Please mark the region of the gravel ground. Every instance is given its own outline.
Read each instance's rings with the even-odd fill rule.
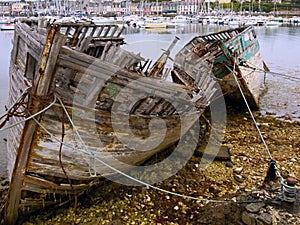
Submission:
[[[21,223],[25,225],[39,224],[179,224],[300,224],[300,205],[299,201],[293,204],[283,203],[277,199],[281,194],[278,181],[268,183],[268,185],[263,184],[270,161],[269,157],[249,114],[245,112],[239,113],[234,108],[228,117],[225,137],[223,144],[229,147],[231,155],[230,160],[220,161],[215,161],[203,170],[199,166],[206,159],[194,155],[182,170],[175,175],[156,185],[160,188],[181,194],[198,198],[198,200],[184,198],[176,196],[150,188],[125,186],[115,183],[108,183],[102,187],[91,190],[86,194],[79,197],[77,202],[71,201],[70,205],[54,209],[42,210]],[[261,117],[257,112],[256,117],[263,135],[274,159],[284,178],[293,177],[299,182],[300,176],[300,122],[286,122],[269,117]],[[259,209],[255,213],[248,209],[258,202],[264,204],[255,206]],[[220,200],[220,202],[208,202],[200,199]],[[205,140],[199,146],[204,146]]]

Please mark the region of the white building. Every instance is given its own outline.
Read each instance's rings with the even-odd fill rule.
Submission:
[[[194,2],[180,2],[182,3],[178,3],[177,8],[177,14],[184,15],[189,15],[194,14],[198,12],[198,4]]]

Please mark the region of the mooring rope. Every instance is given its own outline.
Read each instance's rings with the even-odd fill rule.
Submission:
[[[238,80],[236,74],[235,67],[235,63],[232,70],[227,66],[226,66],[231,72],[232,73],[236,83],[242,96],[248,110],[254,123],[257,130],[262,141],[269,156],[272,161],[273,159],[272,155],[267,145],[258,125],[254,116],[252,112],[245,96]]]
[[[80,142],[88,153],[89,153],[90,157],[89,171],[90,175],[91,176],[93,177],[97,175],[96,173],[94,161],[95,155],[94,151],[90,151],[86,146],[80,134],[79,133],[77,128],[71,118],[62,100],[58,97],[57,97],[59,102],[65,113],[75,132],[75,133],[79,139]],[[93,167],[94,173],[91,172],[91,164],[92,162],[94,166]]]
[[[259,202],[262,200],[254,200],[256,201],[251,200],[247,201],[225,200],[219,200],[203,198],[199,197],[195,197],[178,193],[171,191],[152,185],[148,183],[135,178],[119,170],[108,164],[96,156],[94,151],[90,150],[85,144],[69,114],[61,99],[57,96],[57,98],[59,101],[66,114],[69,121],[80,141],[84,149],[76,148],[63,142],[53,134],[34,117],[33,118],[34,121],[50,136],[59,143],[68,147],[74,150],[77,150],[85,154],[91,155],[92,152],[93,154],[94,159],[115,172],[133,181],[145,186],[147,189],[150,188],[172,195],[188,199],[200,201],[208,203],[225,203],[229,202],[242,203]],[[97,176],[97,174],[95,170],[93,175],[92,173],[92,176]]]
[[[29,116],[29,117],[26,118],[11,125],[0,129],[0,131],[4,131],[18,125],[19,124],[20,124],[34,118],[44,112],[51,108],[56,102],[57,100],[55,96],[54,95],[54,100],[46,107],[34,114]]]
[[[0,122],[1,120],[0,126],[0,130],[4,127],[11,117],[25,117],[26,107],[25,99],[28,94],[27,89],[21,93],[21,94],[6,111],[3,115],[0,116]],[[19,110],[22,108],[22,111]],[[4,121],[3,119],[4,117]],[[5,107],[6,109],[6,106]]]
[[[37,116],[51,108],[58,100],[66,115],[75,133],[84,149],[83,151],[81,148],[76,148],[78,150],[84,153],[89,155],[90,157],[89,172],[90,176],[94,177],[98,175],[95,168],[95,160],[117,173],[123,176],[148,188],[152,188],[152,189],[172,195],[184,198],[189,199],[200,201],[208,203],[221,203],[232,202],[241,203],[254,202],[252,201],[245,201],[223,200],[218,200],[195,197],[178,193],[161,188],[135,178],[121,171],[106,163],[102,160],[96,156],[95,152],[91,150],[87,147],[78,131],[78,130],[68,112],[62,100],[58,96],[54,95],[54,100],[49,105],[38,112],[26,118],[25,119],[5,128],[0,130],[1,131],[11,128],[19,124],[28,120],[32,119],[49,135],[55,140],[62,145],[64,145],[74,150],[76,150],[74,146],[68,145],[62,141],[53,134],[37,120],[36,117]],[[262,140],[272,161],[273,158],[264,139],[262,135],[255,119],[246,100],[234,71],[232,71],[235,79],[247,106],[248,109]],[[278,174],[281,179],[283,188],[286,191],[295,191],[295,189],[291,190],[290,186],[287,186],[284,182],[284,180],[280,173],[280,171],[275,164],[275,168]],[[22,96],[31,88],[27,88],[14,103],[8,110],[11,110],[22,98]],[[92,167],[90,164],[93,164],[93,174],[92,171]]]
[[[272,162],[273,160],[274,164],[274,168],[276,171],[278,176],[279,176],[282,189],[283,193],[283,200],[293,202],[293,200],[292,200],[287,197],[286,197],[284,193],[288,193],[290,195],[295,196],[296,194],[296,186],[289,186],[286,182],[284,178],[283,178],[279,169],[276,164],[268,147],[258,126],[254,116],[250,108],[242,89],[239,82],[238,81],[235,69],[235,65],[237,65],[234,63],[233,71],[232,69],[231,71],[235,79],[237,85],[239,89],[244,101],[251,116],[257,130],[268,154]],[[230,69],[229,67],[226,68]]]
[[[281,76],[287,79],[291,80],[295,79],[293,80],[300,80],[300,78],[298,77],[292,76],[282,73],[281,73],[270,71],[265,70],[260,68],[255,65],[248,62],[243,62],[240,66],[247,68],[249,68],[253,70],[254,71],[258,70],[262,72],[271,74]]]
[[[32,87],[27,87],[20,95],[13,103],[6,111],[6,112],[1,115],[0,117],[1,119],[7,115],[9,114],[10,110],[12,110],[19,102],[24,96],[24,95],[28,93],[28,90]]]
[[[111,169],[115,172],[129,179],[145,186],[147,189],[150,188],[172,195],[180,197],[187,199],[190,199],[204,202],[209,203],[224,203],[231,202],[240,203],[261,202],[261,200],[257,200],[253,201],[254,200],[246,201],[226,200],[218,200],[195,197],[182,194],[171,191],[166,190],[142,181],[131,176],[111,166],[103,161],[97,157],[95,157],[95,160],[99,162],[105,166]],[[53,134],[37,120],[34,118],[32,119],[50,136],[56,141],[59,143],[63,144],[63,145],[73,149],[74,150],[77,150],[85,154],[91,155],[90,154],[89,149],[85,150],[84,150],[77,148],[75,149],[75,147],[62,142]],[[74,123],[72,122],[70,121],[70,123]]]

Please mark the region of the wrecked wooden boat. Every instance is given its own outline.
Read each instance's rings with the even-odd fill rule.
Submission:
[[[8,169],[10,184],[5,216],[7,224],[13,224],[20,218],[27,214],[48,206],[62,203],[98,184],[100,178],[114,176],[120,171],[126,173],[129,165],[139,165],[155,154],[162,151],[178,141],[194,124],[210,102],[216,90],[213,85],[215,79],[205,80],[190,80],[189,84],[178,84],[165,80],[167,71],[164,67],[176,40],[171,44],[169,49],[161,55],[155,63],[145,59],[138,54],[131,53],[121,48],[125,41],[121,34],[123,29],[115,25],[97,25],[90,23],[67,23],[51,22],[41,19],[21,19],[16,24],[13,49],[11,53],[9,106],[6,121],[11,126],[8,137]],[[212,67],[205,61],[201,61],[201,70],[194,69],[196,73],[203,72],[208,74]]]
[[[213,74],[218,80],[224,95],[229,100],[235,102],[244,102],[238,86],[240,86],[249,104],[254,108],[259,108],[259,97],[262,93],[265,73],[268,69],[262,58],[259,43],[255,31],[253,27],[240,27],[222,31],[220,32],[195,37],[182,48],[176,55],[174,64],[173,79],[180,83],[184,83],[185,77],[184,73],[180,67],[187,62],[191,64],[199,60],[206,60],[212,64],[213,68],[212,70]],[[233,74],[235,74],[239,84],[238,85]],[[201,72],[202,77],[206,75]]]

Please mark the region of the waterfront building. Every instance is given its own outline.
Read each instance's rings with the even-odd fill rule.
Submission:
[[[151,14],[157,15],[161,15],[163,11],[163,6],[161,2],[158,3],[157,1],[157,3],[153,3],[150,8],[151,12]]]
[[[11,6],[11,12],[15,14],[23,15],[27,15],[26,14],[32,11],[31,8],[30,4],[26,3],[18,2],[20,3],[13,3]]]
[[[182,3],[178,4],[177,9],[178,14],[183,15],[192,15],[197,13],[198,11],[198,5],[193,2],[180,2]]]
[[[1,1],[0,4],[0,8],[1,16],[5,16],[9,15],[11,8],[11,2],[9,1]]]

